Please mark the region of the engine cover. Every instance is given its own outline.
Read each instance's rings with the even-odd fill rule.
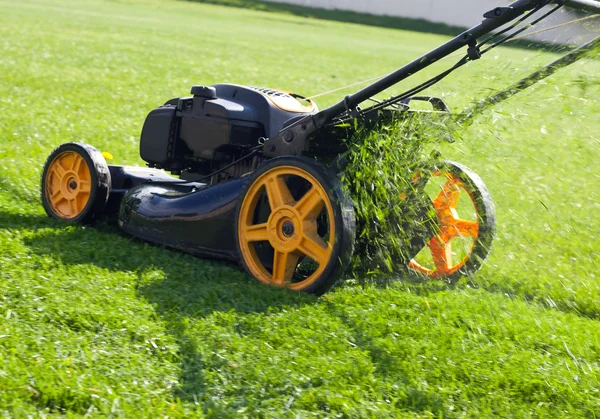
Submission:
[[[168,169],[179,169],[183,167],[186,160],[220,160],[219,153],[232,154],[243,149],[258,146],[260,137],[270,137],[276,135],[290,120],[318,112],[316,105],[308,100],[305,105],[298,101],[294,95],[275,90],[241,86],[230,84],[217,84],[209,87],[195,86],[192,90],[193,97],[186,97],[170,100],[167,104],[152,111],[146,119],[142,132],[140,144],[140,152],[142,159],[153,165]]]

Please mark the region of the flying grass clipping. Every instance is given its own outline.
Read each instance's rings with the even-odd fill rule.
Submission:
[[[453,124],[447,125],[448,118],[435,120],[424,115],[415,114],[408,118],[397,118],[386,124],[380,124],[374,129],[359,129],[347,142],[348,150],[343,157],[343,168],[340,174],[343,183],[353,200],[357,219],[357,237],[356,250],[351,263],[351,274],[357,278],[372,279],[387,276],[391,273],[402,275],[409,274],[408,264],[414,256],[435,233],[437,226],[436,214],[422,184],[442,162],[439,145],[457,135]]]

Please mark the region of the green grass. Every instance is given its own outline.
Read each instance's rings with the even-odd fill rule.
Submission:
[[[444,155],[468,165],[483,177],[497,203],[499,233],[492,256],[478,275],[453,287],[397,282],[387,288],[346,286],[320,299],[261,286],[230,264],[200,259],[148,245],[120,233],[115,226],[68,227],[46,218],[39,201],[39,177],[44,160],[54,147],[67,141],[83,141],[114,154],[116,164],[140,164],[137,139],[146,113],[169,98],[188,94],[191,85],[225,82],[285,88],[309,95],[388,72],[443,42],[445,37],[186,2],[125,0],[75,2],[67,0],[0,0],[0,415],[11,417],[66,415],[72,417],[378,417],[600,417],[600,293],[597,244],[600,231],[600,136],[600,62],[586,59],[480,117]],[[502,49],[472,65],[433,88],[457,110],[556,56],[532,51]],[[397,92],[433,74],[435,67],[392,90]],[[321,107],[334,103],[347,91],[320,99]]]

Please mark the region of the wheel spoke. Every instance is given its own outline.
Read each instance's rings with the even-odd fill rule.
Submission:
[[[425,267],[418,263],[415,259],[411,259],[411,260],[408,265],[409,268],[415,271],[428,275],[432,275],[433,271]]]
[[[435,209],[448,209],[452,208],[455,209],[458,203],[461,193],[457,178],[456,180],[453,178],[446,181],[446,183],[442,186],[442,190],[438,193],[437,197],[433,201]]]
[[[448,228],[453,235],[457,235],[461,237],[471,237],[475,238],[478,236],[479,226],[478,222],[466,220],[458,219],[451,222]]]
[[[51,194],[49,198],[49,200],[52,204],[55,207],[62,201],[67,199],[61,194],[60,188],[56,188]]]
[[[313,186],[298,202],[295,207],[298,212],[303,220],[315,220],[320,213],[324,205],[324,201],[320,195],[318,190]]]
[[[62,166],[60,162],[60,160],[57,160],[55,164],[54,163],[51,170],[60,178],[62,178],[64,175],[66,171]]]
[[[59,201],[63,199],[60,188],[54,188],[54,191],[50,193],[50,201],[56,203],[61,202]]]
[[[80,180],[79,183],[78,188],[79,192],[85,193],[89,193],[91,190],[91,183],[88,181],[84,180]]]
[[[78,173],[81,166],[81,161],[82,163],[83,159],[82,157],[78,155],[74,155],[74,156],[71,168],[75,173]]]
[[[251,242],[266,241],[269,239],[267,227],[266,223],[260,224],[250,226],[246,226],[243,236],[246,242]]]
[[[284,180],[283,177],[274,175],[267,178],[264,184],[266,189],[271,210],[273,210],[283,205],[289,204],[294,202],[294,200],[289,189]]]
[[[304,236],[303,236],[298,248],[302,253],[312,259],[320,265],[324,264],[328,261],[331,250],[323,239],[316,234],[312,234],[305,232]]]
[[[296,253],[286,253],[278,251],[275,251],[273,265],[273,275],[272,280],[275,285],[283,285],[291,282],[292,278],[297,266],[300,256]]]
[[[69,202],[70,210],[72,211],[72,215],[74,215],[78,214],[78,204],[76,200],[76,198],[69,200]]]
[[[447,272],[452,266],[452,255],[451,246],[450,242],[445,242],[438,236],[433,237],[428,245],[432,253],[433,261],[438,272]]]

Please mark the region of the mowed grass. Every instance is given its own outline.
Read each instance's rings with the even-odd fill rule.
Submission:
[[[124,235],[106,222],[92,227],[68,227],[46,218],[39,201],[39,180],[44,160],[54,147],[69,141],[84,141],[115,155],[114,164],[143,164],[138,155],[138,136],[146,113],[169,98],[188,94],[191,85],[222,82],[279,87],[310,95],[390,71],[445,41],[444,37],[199,4],[153,0],[0,1],[0,414],[4,416],[135,417],[596,417],[600,416],[600,302],[598,236],[600,232],[600,61],[584,60],[480,117],[444,154],[471,167],[484,178],[497,204],[499,234],[492,255],[480,273],[452,288],[438,283],[419,285],[399,281],[386,288],[348,285],[320,298],[260,286],[232,264],[200,259],[147,244]],[[457,110],[556,56],[531,50],[501,49],[432,89]],[[342,98],[343,92],[320,99],[322,108]],[[392,90],[398,91],[434,73],[433,69]]]

